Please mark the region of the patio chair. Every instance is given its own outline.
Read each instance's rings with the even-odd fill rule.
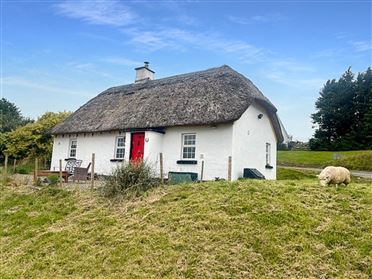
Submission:
[[[66,164],[65,168],[65,172],[66,170],[71,176],[74,172],[74,170],[76,167],[80,167],[82,163],[82,160],[70,159],[69,159]]]
[[[76,167],[75,166],[72,178],[73,176],[73,182],[77,181],[80,182],[80,180],[85,181],[87,181],[88,177],[88,172],[91,165],[91,163],[90,162],[86,168],[78,167]]]

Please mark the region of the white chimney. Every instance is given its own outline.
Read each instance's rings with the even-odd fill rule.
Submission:
[[[149,62],[144,62],[144,66],[136,68],[135,67],[136,72],[136,76],[135,83],[139,83],[148,81],[149,80],[153,80],[155,72],[150,69],[149,68]]]

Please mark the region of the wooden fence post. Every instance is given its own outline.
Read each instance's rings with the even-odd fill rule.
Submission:
[[[95,167],[95,153],[92,153],[91,171],[91,187],[93,190],[94,186],[94,173],[95,169],[94,171]]]
[[[34,174],[34,182],[36,185],[37,181],[38,167],[38,158],[35,158]]]
[[[200,181],[202,182],[203,181],[204,167],[204,160],[202,160],[201,171]]]
[[[159,154],[160,158],[160,176],[161,182],[163,185],[164,181],[163,166],[163,153],[161,153]]]
[[[4,178],[4,183],[6,183],[7,177],[7,173],[8,175],[7,170],[8,160],[8,156],[9,155],[5,154],[4,170],[3,176]]]
[[[14,158],[13,165],[13,173],[17,172],[16,171],[16,164],[17,160],[15,159]]]
[[[60,185],[62,188],[62,180],[63,182],[62,173],[62,161],[60,158],[59,163],[59,175]]]
[[[228,181],[231,181],[232,163],[232,158],[230,155],[228,158]]]

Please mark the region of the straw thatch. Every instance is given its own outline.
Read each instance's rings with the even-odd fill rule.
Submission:
[[[271,103],[254,85],[251,81],[227,66],[155,80],[110,88],[100,94],[81,107],[63,122],[53,129],[53,134],[77,133],[140,129],[161,128],[174,126],[195,125],[211,125],[232,122],[239,118],[252,102],[257,102],[266,109],[272,121],[278,140],[283,140],[275,108]]]

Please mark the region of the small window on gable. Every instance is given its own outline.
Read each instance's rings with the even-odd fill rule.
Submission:
[[[182,134],[182,159],[186,159],[184,160],[191,159],[195,159],[196,145],[196,134]]]
[[[266,164],[267,166],[271,165],[271,145],[270,143],[266,143]]]
[[[77,142],[77,140],[76,139],[72,139],[70,140],[69,153],[69,158],[76,158]]]
[[[120,137],[116,137],[115,154],[115,159],[124,159],[125,151],[125,137],[123,136],[118,136]]]

